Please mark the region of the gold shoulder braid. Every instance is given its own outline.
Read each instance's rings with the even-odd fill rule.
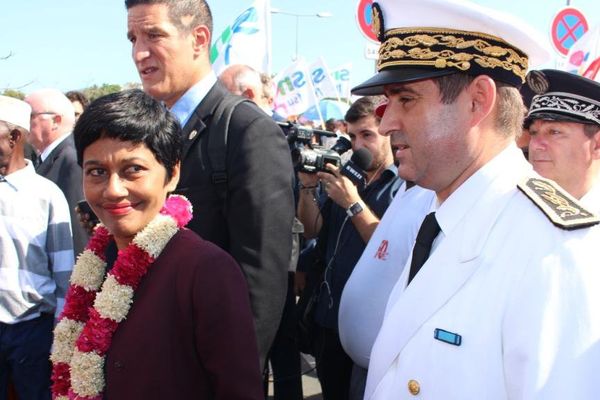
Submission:
[[[530,178],[518,184],[518,188],[548,217],[553,224],[562,229],[569,230],[573,230],[588,227],[600,223],[600,218],[587,210],[574,198],[554,182],[549,179],[539,178]]]
[[[528,58],[523,52],[500,38],[487,34],[449,29],[431,28],[400,28],[386,31],[384,40],[380,47],[377,69],[380,70],[399,65],[433,67],[437,69],[453,68],[460,72],[483,73],[487,70],[494,69],[505,70],[508,80],[517,80],[519,85],[525,82],[526,73],[528,68]]]

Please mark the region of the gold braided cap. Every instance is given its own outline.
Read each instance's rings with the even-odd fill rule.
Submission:
[[[441,28],[398,28],[385,31],[385,39],[380,47],[377,67],[378,71],[405,66],[416,67],[425,67],[435,69],[454,69],[458,72],[463,72],[475,74],[486,74],[505,82],[518,86],[524,83],[528,67],[528,59],[526,54],[522,51],[499,38],[488,34]]]

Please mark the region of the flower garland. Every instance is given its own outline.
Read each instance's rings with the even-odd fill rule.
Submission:
[[[146,272],[173,236],[192,219],[192,206],[185,197],[173,195],[168,198],[160,212],[144,229],[138,232],[128,247],[119,252],[113,267],[110,272],[106,274],[105,250],[113,237],[102,223],[97,227],[85,250],[78,258],[73,270],[64,308],[54,332],[54,342],[50,359],[53,363],[52,376],[53,383],[52,388],[53,399],[60,400],[74,399],[89,400],[101,400],[105,385],[104,372],[105,355],[110,347],[113,335],[121,322],[125,319],[130,309],[135,291]]]

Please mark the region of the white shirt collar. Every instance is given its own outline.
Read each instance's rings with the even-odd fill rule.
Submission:
[[[31,174],[36,174],[33,164],[30,160],[25,159],[26,165],[25,167],[20,169],[5,176],[4,177],[5,182],[0,182],[0,186],[1,185],[7,184],[15,190],[19,190],[19,188],[28,184],[32,181],[30,178]]]
[[[204,98],[217,81],[216,75],[212,69],[209,74],[187,90],[185,94],[172,106],[170,110],[176,117],[183,128],[198,105]]]
[[[44,149],[40,155],[42,162],[46,160],[46,159],[53,150],[68,137],[71,133],[72,132],[67,132],[55,140],[48,146]]]
[[[502,151],[491,160],[483,166],[464,182],[440,205],[436,204],[438,208],[436,212],[436,218],[444,235],[448,234],[458,225],[460,221],[482,196],[487,190],[494,190],[491,187],[493,181],[500,176],[504,174],[511,174],[524,168],[528,169],[532,171],[530,164],[525,160],[522,153],[514,144],[510,144],[507,148]]]
[[[600,177],[598,177],[594,184],[591,188],[580,200],[581,204],[585,207],[590,211],[598,215],[600,214]]]

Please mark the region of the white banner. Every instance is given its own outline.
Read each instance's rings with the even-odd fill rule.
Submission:
[[[335,83],[338,92],[340,97],[344,99],[350,99],[350,92],[351,88],[350,83],[350,76],[352,67],[352,63],[347,63],[336,68],[331,71],[331,75]]]
[[[600,24],[593,29],[591,29],[578,39],[569,50],[564,70],[583,76],[596,81],[600,82]]]
[[[277,75],[274,80],[277,86],[274,102],[274,111],[282,116],[286,118],[291,115],[299,115],[318,102],[317,101],[312,83],[311,76],[304,60],[300,58],[293,63]]]
[[[269,0],[255,0],[252,6],[240,14],[232,25],[226,27],[221,36],[215,38],[211,49],[210,60],[217,75],[221,73],[228,65],[237,64],[247,64],[259,72],[270,73],[270,52],[271,46]]]
[[[317,99],[330,98],[334,98],[339,100],[340,95],[337,89],[335,81],[333,80],[325,63],[321,56],[310,66],[311,77]]]

